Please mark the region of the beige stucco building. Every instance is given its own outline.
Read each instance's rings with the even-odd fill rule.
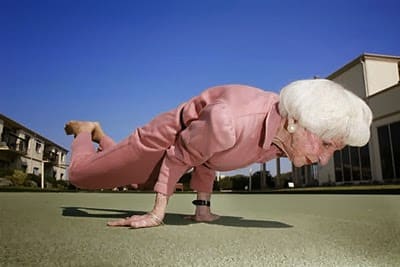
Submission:
[[[66,167],[67,169],[66,161],[68,150],[44,137],[41,135],[0,113],[0,168],[20,169],[26,172],[41,176],[43,174],[45,178],[50,176],[58,180],[66,180]]]
[[[387,183],[400,182],[400,72],[400,57],[394,56],[371,54],[363,54],[328,76],[327,78],[341,84],[365,100],[373,112],[373,121],[371,131],[371,138],[368,144],[362,148],[346,147],[342,151],[336,152],[334,156],[326,166],[313,165],[300,168],[293,168],[293,179],[297,186],[312,185],[339,184],[380,183]]]

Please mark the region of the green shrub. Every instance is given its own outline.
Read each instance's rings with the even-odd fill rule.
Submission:
[[[27,174],[27,180],[31,180],[35,182],[37,185],[41,185],[41,177],[37,175],[33,174]]]
[[[219,182],[219,188],[222,190],[232,189],[232,181],[231,177],[227,176],[229,177],[226,177],[222,178]]]
[[[0,169],[0,177],[9,177],[13,175],[14,170],[12,169]]]
[[[25,179],[24,185],[25,187],[29,187],[36,188],[38,187],[38,183],[35,182],[35,181],[27,179],[26,181]]]
[[[220,189],[220,183],[216,180],[214,180],[213,185],[213,191],[219,191]]]
[[[23,185],[24,183],[27,178],[27,174],[21,170],[14,170],[12,175],[5,178],[8,178],[13,181],[14,184],[17,185]]]
[[[50,183],[52,186],[57,187],[57,182],[55,177],[51,176],[45,176],[45,182]]]
[[[249,177],[247,176],[241,175],[239,174],[232,177],[231,176],[232,184],[232,189],[235,190],[244,190],[247,185],[248,187],[249,183]]]
[[[57,180],[56,182],[58,190],[59,189],[60,189],[64,190],[69,188],[69,182],[65,180]]]

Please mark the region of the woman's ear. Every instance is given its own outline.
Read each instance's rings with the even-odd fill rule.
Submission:
[[[295,132],[296,132],[297,128],[297,124],[295,122],[293,118],[288,118],[288,120],[287,131],[292,134]]]

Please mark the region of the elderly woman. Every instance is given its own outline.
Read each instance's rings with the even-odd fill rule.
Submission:
[[[283,88],[279,95],[248,86],[240,85],[225,85],[211,88],[174,109],[158,116],[146,125],[135,130],[128,138],[117,144],[104,133],[97,122],[70,121],[65,127],[66,133],[76,136],[72,144],[72,155],[69,173],[71,183],[81,188],[89,189],[110,188],[130,184],[142,184],[153,187],[156,194],[155,204],[152,211],[144,215],[137,215],[108,223],[109,226],[128,226],[133,228],[150,227],[162,224],[168,200],[173,193],[178,179],[190,169],[194,168],[191,181],[191,188],[197,192],[197,199],[193,203],[196,207],[195,213],[190,219],[209,222],[219,218],[210,212],[210,198],[216,171],[228,171],[244,167],[257,162],[265,162],[278,157],[288,157],[296,167],[314,163],[326,164],[336,150],[342,149],[346,145],[363,147],[369,140],[372,115],[370,110],[363,100],[334,82],[324,79],[296,81]],[[96,152],[92,141],[99,144],[100,149]]]

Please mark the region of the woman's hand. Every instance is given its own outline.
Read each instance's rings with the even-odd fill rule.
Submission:
[[[163,220],[168,202],[168,197],[160,193],[157,193],[154,207],[152,211],[144,215],[133,215],[133,216],[118,220],[109,222],[106,224],[109,226],[125,226],[133,228],[143,228],[152,227],[156,226],[163,225]]]
[[[163,224],[163,222],[161,218],[154,214],[154,213],[151,212],[144,215],[133,215],[133,216],[118,220],[110,222],[107,223],[108,226],[125,226],[133,228],[145,228],[158,226]]]

